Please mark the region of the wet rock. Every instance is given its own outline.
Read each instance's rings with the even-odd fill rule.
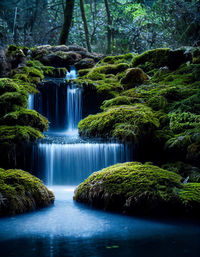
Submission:
[[[5,49],[1,48],[0,49],[0,77],[2,77],[8,75],[11,69],[11,64],[8,58],[7,58]]]

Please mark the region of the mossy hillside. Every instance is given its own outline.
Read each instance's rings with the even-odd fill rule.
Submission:
[[[154,129],[152,137],[147,137],[152,139],[152,143],[156,142],[154,151],[155,153],[154,159],[157,156],[163,160],[165,160],[164,154],[169,158],[188,162],[188,161],[196,163],[199,155],[199,137],[198,118],[200,107],[200,76],[199,74],[200,68],[199,64],[194,64],[190,55],[186,54],[187,58],[185,58],[185,53],[178,51],[178,56],[179,54],[184,58],[180,58],[179,66],[175,67],[163,67],[163,62],[157,66],[151,64],[151,69],[146,69],[151,72],[151,77],[141,85],[138,85],[127,90],[126,85],[121,83],[128,70],[117,73],[116,75],[110,74],[99,73],[101,78],[97,80],[89,80],[88,75],[92,69],[83,70],[83,76],[78,80],[84,85],[84,89],[89,90],[94,88],[100,92],[103,99],[101,109],[103,111],[102,117],[110,107],[121,107],[124,105],[131,107],[137,103],[150,107],[156,115],[156,117],[159,121],[160,125],[158,128]],[[126,120],[126,122],[120,123],[117,130],[115,130],[115,138],[123,138],[123,140],[131,141],[136,139],[135,135],[134,126]],[[95,136],[102,133],[95,133],[92,127],[96,124],[92,117],[90,122],[85,127],[86,134],[82,130],[80,135]],[[163,53],[167,61],[169,61],[169,53],[177,54],[177,52],[162,49],[158,51],[151,51],[149,56],[159,59],[158,52]],[[104,135],[113,136],[113,126],[106,127]],[[137,67],[145,66],[146,59],[141,58],[141,63]],[[93,69],[103,67],[103,62],[100,66],[96,65]],[[96,119],[99,120],[98,114]],[[90,128],[92,133],[90,133]]]
[[[17,111],[13,112],[11,112],[0,118],[0,125],[4,125],[13,126],[17,125],[24,126],[29,126],[37,129],[41,131],[46,131],[48,128],[48,120],[40,114],[38,113],[34,110],[31,110],[22,108]]]
[[[36,209],[46,207],[50,205],[54,202],[54,196],[52,192],[48,190],[44,184],[37,178],[33,176],[27,172],[20,170],[6,170],[0,169],[0,216],[13,215],[35,210]]]
[[[159,127],[159,121],[156,117],[156,114],[148,107],[144,105],[140,104],[136,104],[132,106],[125,106],[113,107],[108,109],[104,112],[94,115],[90,115],[86,118],[81,121],[78,126],[80,135],[82,136],[86,136],[93,137],[91,136],[100,137],[112,137],[123,141],[130,140],[136,140],[145,135],[150,135],[155,128]]]
[[[134,162],[128,162],[130,163],[117,164],[115,165],[94,173],[80,185],[76,189],[74,198],[76,201],[94,205],[94,206],[110,210],[124,211],[131,214],[150,215],[194,215],[199,216],[200,197],[199,184],[188,183],[186,185],[182,183],[183,178],[179,175],[173,172],[162,169],[156,166]]]
[[[36,129],[29,126],[18,126],[20,125],[13,126],[1,125],[0,128],[0,143],[3,144],[15,144],[29,142],[34,141],[39,138],[43,138],[44,136],[40,131]]]

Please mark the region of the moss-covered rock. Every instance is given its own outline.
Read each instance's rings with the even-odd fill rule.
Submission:
[[[86,69],[94,67],[95,63],[94,59],[90,58],[84,58],[79,61],[80,62],[75,63],[75,66],[77,70],[84,69]]]
[[[131,87],[137,86],[144,83],[144,82],[149,80],[149,77],[144,73],[142,69],[138,68],[131,68],[127,70],[124,76],[121,80],[121,83],[124,85],[126,85],[126,88],[133,88]]]
[[[109,108],[113,106],[126,105],[130,105],[136,102],[137,102],[134,98],[126,96],[117,96],[117,97],[107,100],[105,100],[102,104],[101,109],[104,110],[107,108]]]
[[[4,125],[13,126],[17,125],[24,126],[29,126],[37,129],[41,131],[44,131],[48,129],[48,120],[40,114],[38,113],[34,110],[31,110],[22,108],[17,111],[13,112],[11,112],[0,118],[0,125]]]
[[[44,184],[37,178],[33,176],[27,172],[20,170],[6,170],[0,169],[0,216],[14,215],[34,210],[40,208],[46,207],[50,205],[54,202],[54,196],[52,192],[48,190]]]
[[[136,140],[145,135],[150,135],[155,128],[159,127],[159,122],[154,112],[148,107],[144,105],[140,104],[136,104],[132,106],[123,106],[115,107],[108,109],[104,112],[94,115],[90,115],[86,118],[81,121],[78,126],[80,135],[82,136],[99,137],[112,137],[123,141],[130,140]],[[127,138],[127,129],[132,131],[130,132]]]
[[[16,92],[20,90],[20,86],[11,79],[5,78],[0,78],[0,95],[1,95],[8,92]]]
[[[125,63],[119,63],[121,64],[111,65],[106,65],[99,67],[95,67],[92,69],[90,71],[87,75],[87,78],[91,80],[96,80],[103,79],[105,78],[105,74],[111,74],[115,75],[120,72],[124,71],[129,68],[129,65]]]
[[[44,136],[40,131],[29,126],[18,126],[20,125],[12,126],[3,125],[1,126],[0,127],[0,143],[7,143],[12,144],[26,142],[34,141],[39,138],[43,138]]]
[[[27,106],[27,101],[28,95],[26,92],[22,91],[23,92],[12,92],[4,93],[4,94],[0,96],[0,117],[8,113],[17,110],[19,106],[22,107],[26,108]]]
[[[152,216],[150,215],[181,216],[186,215],[199,217],[200,209],[200,183],[194,183],[182,184],[183,177],[173,172],[162,169],[156,166],[135,162],[129,163],[118,164],[94,173],[76,188],[74,200],[108,210],[112,210],[124,212],[135,215],[143,215]]]
[[[188,56],[186,55],[184,50],[175,50],[173,51],[168,48],[161,48],[159,49],[155,49],[147,51],[140,55],[133,58],[132,65],[134,67],[140,66],[145,72],[153,69],[162,67],[167,66],[172,70],[177,68],[183,63],[187,62],[188,58]]]

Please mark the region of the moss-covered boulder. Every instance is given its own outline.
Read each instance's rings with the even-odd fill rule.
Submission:
[[[82,136],[97,137],[112,137],[124,141],[128,141],[137,140],[143,136],[150,135],[155,128],[159,127],[159,121],[154,113],[151,108],[141,104],[136,104],[132,106],[124,106],[114,107],[107,109],[103,112],[95,115],[90,115],[81,121],[78,126],[80,135]]]
[[[41,131],[46,131],[48,128],[48,120],[40,114],[38,113],[34,110],[31,110],[22,108],[17,111],[13,112],[11,112],[0,118],[0,125],[4,125],[13,126],[17,125],[24,126],[29,126],[40,130]]]
[[[89,70],[91,71],[87,74],[87,78],[93,80],[95,80],[104,79],[106,74],[110,74],[115,75],[118,73],[122,72],[129,68],[129,65],[126,63],[119,63],[121,64],[111,65],[106,65],[98,67],[94,67],[93,69]]]
[[[39,138],[43,138],[44,136],[40,131],[29,126],[18,126],[20,125],[12,126],[11,126],[4,125],[0,126],[0,144],[15,144],[27,142],[34,141]]]
[[[136,86],[137,86],[144,83],[144,82],[149,80],[149,78],[146,73],[144,73],[142,69],[138,68],[130,68],[132,69],[128,69],[125,74],[123,78],[121,79],[121,83],[127,87],[125,88],[130,88]]]
[[[168,48],[160,48],[156,49],[155,49],[147,51],[140,55],[133,58],[132,65],[134,67],[140,66],[145,72],[148,71],[158,68],[166,66],[173,70],[177,68],[183,63],[187,62],[188,59],[189,61],[189,57],[185,54],[185,50],[182,49],[178,50],[174,50],[174,51]]]
[[[80,185],[76,189],[74,198],[76,201],[86,203],[102,209],[124,212],[135,215],[143,215],[150,216],[154,215],[158,216],[162,215],[169,216],[182,216],[186,215],[199,217],[200,211],[200,183],[194,183],[182,184],[183,178],[179,175],[173,172],[162,169],[156,166],[134,162],[129,162],[115,165],[94,173]]]
[[[52,192],[48,190],[46,186],[37,178],[33,176],[27,172],[20,170],[6,170],[0,169],[0,216],[13,215],[35,210],[36,209],[46,207],[54,203],[54,196]]]
[[[22,107],[26,108],[27,106],[27,101],[28,95],[27,93],[22,91],[23,92],[12,92],[4,93],[4,94],[0,96],[0,117],[1,117],[10,112],[12,112],[18,109],[18,107]]]

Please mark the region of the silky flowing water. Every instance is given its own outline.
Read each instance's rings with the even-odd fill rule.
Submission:
[[[200,257],[200,225],[184,221],[143,219],[97,210],[73,201],[74,188],[93,172],[113,164],[132,160],[134,147],[114,142],[91,141],[80,139],[78,135],[77,125],[82,117],[82,107],[84,103],[82,97],[82,88],[70,82],[66,83],[62,80],[47,81],[47,89],[42,89],[40,95],[29,95],[28,108],[35,109],[50,119],[50,128],[46,135],[45,139],[41,140],[33,147],[31,168],[32,172],[36,170],[40,177],[55,194],[56,200],[53,206],[31,213],[0,219],[0,257],[59,257],[78,256],[83,257],[87,256],[96,257],[100,256],[160,257]],[[76,72],[73,68],[67,75],[68,80],[76,77]]]

